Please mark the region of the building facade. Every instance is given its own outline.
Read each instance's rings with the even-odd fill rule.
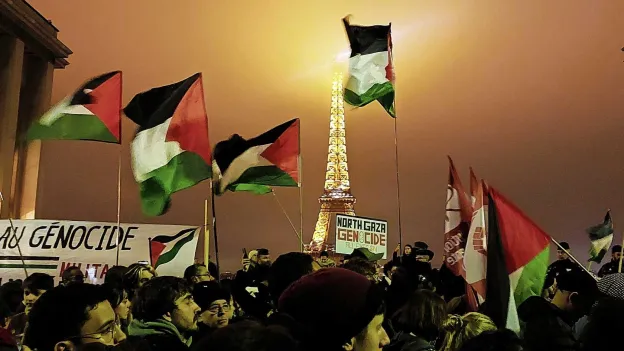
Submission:
[[[44,113],[50,106],[54,70],[64,68],[69,64],[67,60],[72,51],[57,38],[59,30],[24,0],[5,0],[0,2],[0,190],[2,196],[0,207],[0,218],[35,218],[41,144],[38,140],[27,144],[25,137],[28,128],[33,121]]]

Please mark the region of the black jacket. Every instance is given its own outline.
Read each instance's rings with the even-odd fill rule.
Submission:
[[[384,351],[435,351],[435,349],[430,343],[423,339],[419,337],[404,332],[400,332],[395,335],[390,344],[384,347]]]
[[[579,345],[575,337],[573,328],[575,321],[565,312],[541,297],[535,296],[529,298],[520,305],[518,309],[518,315],[521,321],[522,333],[526,348],[531,351],[575,351],[579,350]]]

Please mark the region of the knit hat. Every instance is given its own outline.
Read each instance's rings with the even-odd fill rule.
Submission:
[[[616,298],[624,301],[624,273],[613,273],[606,276],[600,280],[597,284],[600,292],[608,296]]]
[[[315,272],[303,277],[292,284],[281,295],[278,305],[278,311],[291,317],[297,325],[298,331],[290,331],[303,343],[321,343],[330,349],[339,347],[360,333],[373,319],[377,315],[383,312],[383,290],[364,276],[342,268],[327,268]]]
[[[620,245],[616,245],[612,247],[612,253],[617,253],[622,251],[622,246]]]
[[[218,282],[212,281],[207,281],[195,284],[193,290],[193,299],[201,309],[203,311],[207,310],[214,301],[219,300],[224,300],[229,303],[231,297],[229,292],[221,287]]]
[[[556,279],[557,281],[557,288],[564,291],[575,292],[581,295],[592,296],[596,295],[598,291],[597,284],[593,277],[585,271],[579,268],[565,270],[559,274]]]

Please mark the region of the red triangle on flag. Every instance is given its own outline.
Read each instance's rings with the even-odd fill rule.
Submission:
[[[99,118],[117,140],[121,143],[121,117],[122,83],[122,72],[118,71],[113,75],[88,93],[93,99],[93,103],[82,105]]]
[[[265,150],[262,152],[261,156],[279,168],[286,173],[296,181],[299,182],[299,166],[300,144],[300,124],[299,119],[295,119],[293,123]]]

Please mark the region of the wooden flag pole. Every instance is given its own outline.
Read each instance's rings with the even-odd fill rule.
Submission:
[[[394,132],[395,154],[396,180],[397,198],[398,220],[399,244],[403,248],[402,235],[401,212],[400,187],[399,163],[398,160],[398,132],[397,119],[395,116],[394,121]]]
[[[120,220],[121,214],[121,180],[122,174],[121,170],[122,166],[122,158],[121,145],[119,145],[118,165],[117,184],[117,220],[116,225],[117,223],[116,246],[116,258],[115,265],[119,266],[120,247],[120,243],[123,239],[120,234],[121,232]]]
[[[297,230],[293,222],[285,209],[278,198],[273,188],[271,191],[276,202],[282,211],[291,226],[291,227],[299,240],[300,244],[302,244],[302,238],[300,234]]]
[[[597,280],[595,276],[583,265],[567,250],[560,245],[560,243],[553,238],[551,236],[551,240],[558,248],[558,249],[566,253],[574,262],[591,276],[595,279]]]
[[[303,252],[304,250],[303,238],[304,216],[303,197],[302,166],[301,143],[301,121],[299,121],[298,126],[299,131],[298,132],[298,145],[299,151],[298,160],[299,184],[299,201],[300,223],[299,237],[300,245],[300,251]]]
[[[204,231],[204,264],[205,264],[207,268],[209,264],[210,248],[210,241],[208,229],[208,200],[206,197],[204,204],[204,222],[203,227]]]
[[[624,254],[624,232],[622,235],[622,247],[620,252],[620,256],[618,269],[618,273],[622,273],[623,258]]]

